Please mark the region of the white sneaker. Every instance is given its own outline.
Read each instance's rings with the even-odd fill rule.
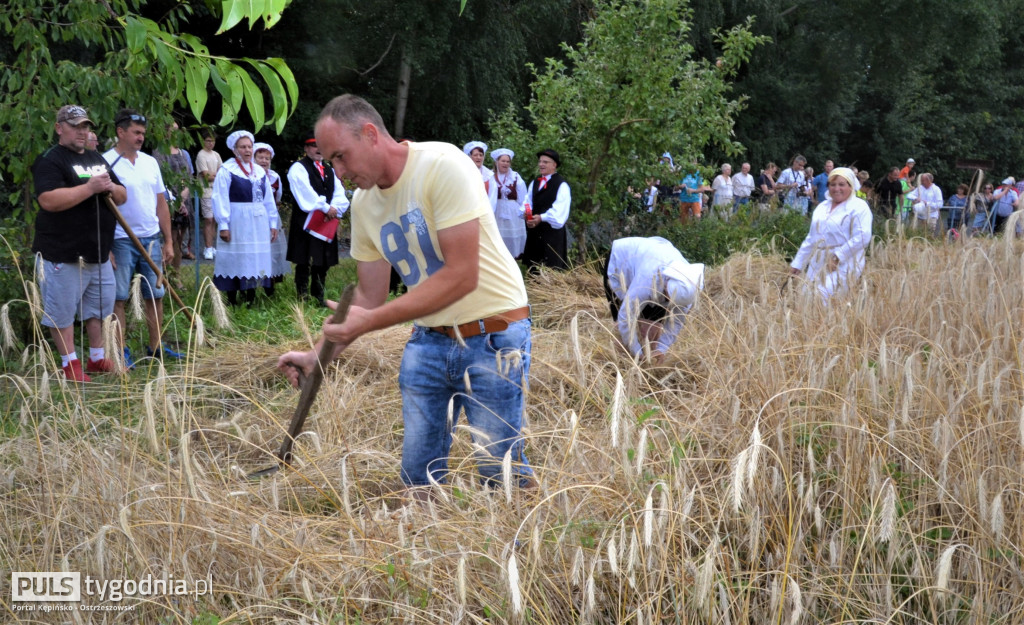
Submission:
[[[215,256],[216,252],[215,248],[209,247],[204,250],[203,257],[206,260],[213,260]]]

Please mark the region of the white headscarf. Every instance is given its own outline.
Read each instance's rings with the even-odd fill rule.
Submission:
[[[238,140],[244,137],[247,137],[254,142],[254,137],[252,133],[244,130],[240,130],[232,133],[226,138],[226,144],[229,150],[233,151]]]
[[[828,176],[828,181],[835,177],[841,177],[847,181],[852,189],[856,190],[860,186],[856,176],[850,168],[844,167],[837,167],[832,170]]]
[[[486,154],[488,147],[485,143],[478,141],[471,141],[463,146],[463,150],[466,155],[470,155],[472,151],[476,148],[480,148],[483,153]]]
[[[493,150],[490,154],[492,160],[496,163],[499,157],[504,155],[508,156],[510,160],[514,160],[514,153],[512,150],[505,148],[498,148],[500,149]]]
[[[272,159],[275,155],[275,150],[268,144],[263,142],[259,142],[254,144],[253,149],[253,154],[261,150],[266,150],[270,152]]]

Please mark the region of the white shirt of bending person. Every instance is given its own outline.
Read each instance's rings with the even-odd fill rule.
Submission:
[[[931,182],[930,186],[926,187],[923,179],[914,190],[909,192],[906,197],[911,200],[915,216],[919,219],[932,221],[937,220],[944,200],[942,192],[939,186]],[[921,177],[929,176],[929,174],[921,174]]]
[[[833,295],[847,290],[850,284],[860,276],[865,266],[865,251],[872,238],[872,215],[869,205],[851,191],[847,200],[836,205],[831,198],[819,203],[813,212],[810,230],[791,263],[791,267],[804,272],[809,281],[808,285],[816,290],[826,305]],[[850,172],[849,182],[855,178],[848,168],[835,168],[830,176],[842,175],[842,171]],[[833,256],[839,261],[835,271],[829,271],[829,263]]]
[[[629,237],[614,241],[608,264],[608,284],[621,303],[616,325],[623,342],[635,357],[642,356],[644,347],[639,341],[638,322],[641,310],[647,305],[654,304],[667,308],[668,313],[661,323],[662,327],[656,343],[650,347],[655,354],[665,354],[675,341],[684,324],[684,319],[704,285],[704,264],[689,263],[669,241],[661,237]],[[676,302],[670,301],[666,295],[666,280],[671,280],[684,291]]]
[[[345,192],[345,188],[337,176],[332,173],[334,177],[334,194],[328,203],[327,197],[317,195],[311,185],[308,171],[301,162],[295,162],[290,167],[287,174],[291,192],[301,210],[306,213],[316,210],[327,214],[331,208],[335,208],[339,219],[348,209],[350,204]]]
[[[562,181],[557,192],[555,201],[549,209],[541,215],[542,222],[549,224],[552,228],[559,229],[564,227],[569,217],[571,202],[571,194],[569,186],[565,181]],[[532,196],[533,185],[532,181],[527,187],[526,201],[531,205],[531,210],[534,203]],[[525,206],[521,206],[521,213],[525,215]]]

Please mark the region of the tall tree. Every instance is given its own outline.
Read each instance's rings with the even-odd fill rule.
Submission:
[[[686,0],[598,0],[593,20],[586,24],[583,40],[577,48],[566,46],[567,64],[550,58],[543,69],[536,69],[527,119],[537,132],[524,129],[511,108],[495,119],[491,128],[500,142],[528,155],[548,147],[558,150],[564,158],[561,170],[573,183],[574,215],[593,216],[606,206],[615,207],[626,186],[639,183],[654,172],[659,154],[667,148],[683,160],[696,160],[710,145],[731,153],[741,148],[732,138],[733,120],[743,106],[742,99],[731,97],[731,79],[756,46],[766,40],[750,33],[749,22],[715,34],[719,57],[714,61],[693,58],[693,47],[688,42],[691,15]]]
[[[345,91],[363,96],[376,106],[393,131],[399,105],[400,81],[408,86],[402,134],[420,139],[441,139],[456,142],[482,137],[491,110],[501,110],[511,103],[520,108],[528,100],[530,76],[526,64],[561,55],[560,42],[579,40],[581,24],[588,14],[583,0],[469,0],[460,14],[458,1],[424,3],[420,0],[398,0],[388,3],[367,3],[354,0],[295,0],[279,26],[267,33],[258,44],[264,53],[286,57],[304,94],[295,121],[311,121],[306,108],[321,107],[326,100]]]
[[[201,120],[212,89],[221,95],[220,125],[232,122],[245,105],[249,118],[259,127],[268,119],[279,132],[299,98],[291,72],[281,58],[235,59],[212,54],[203,40],[181,29],[195,8],[188,4],[175,4],[157,19],[146,16],[147,3],[142,0],[113,0],[46,4],[33,0],[11,0],[0,15],[0,31],[10,43],[0,54],[4,62],[0,70],[0,151],[10,156],[0,164],[0,171],[16,185],[26,184],[31,162],[50,142],[56,109],[70,102],[86,105],[96,120],[111,120],[117,108],[126,105],[153,113],[158,137],[169,123],[174,105],[182,107]],[[250,0],[225,0],[215,5],[224,9],[219,29],[224,32],[245,21],[251,29],[258,21],[272,27],[290,0],[257,3]],[[20,195],[29,210],[29,195],[21,186],[9,199],[14,205]],[[269,97],[269,116],[263,89]]]
[[[749,97],[750,107],[737,119],[736,135],[755,164],[786,159],[801,151],[815,163],[830,158],[871,170],[873,177],[912,156],[950,185],[970,175],[954,170],[957,158],[986,158],[995,160],[1000,173],[1020,172],[1024,166],[1024,139],[1018,131],[1022,117],[1016,87],[1024,76],[1024,71],[1016,58],[1023,34],[1008,15],[1018,15],[1024,8],[1023,0],[992,0],[988,2],[944,1],[924,4],[911,0],[837,0],[827,3],[804,0],[735,0],[715,5],[721,12],[701,11],[704,28],[734,24],[756,14],[755,32],[771,36],[776,44],[759,48],[737,79],[736,91]],[[707,57],[714,53],[695,29],[693,38],[700,54]]]

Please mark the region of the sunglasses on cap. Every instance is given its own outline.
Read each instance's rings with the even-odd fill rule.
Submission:
[[[119,118],[115,120],[115,125],[118,125],[128,121],[136,122],[142,124],[146,124],[147,120],[145,116],[138,114],[131,114]]]

